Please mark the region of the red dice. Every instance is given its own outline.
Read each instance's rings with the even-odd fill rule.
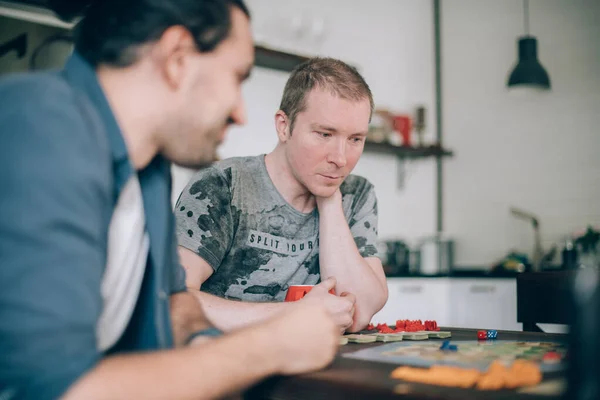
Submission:
[[[479,340],[486,340],[487,338],[487,331],[483,330],[479,330],[477,333],[477,336]]]

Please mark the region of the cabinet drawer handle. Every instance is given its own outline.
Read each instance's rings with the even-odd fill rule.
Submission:
[[[496,288],[495,286],[483,285],[472,285],[470,288],[470,292],[473,293],[491,293],[495,292]]]
[[[423,286],[403,286],[401,287],[400,288],[400,292],[403,293],[421,293],[423,290]]]

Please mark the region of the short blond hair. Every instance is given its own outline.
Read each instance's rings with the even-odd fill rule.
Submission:
[[[355,68],[337,59],[315,57],[300,64],[293,70],[285,86],[281,102],[280,108],[288,117],[290,121],[290,133],[292,132],[296,116],[306,109],[306,95],[316,87],[323,89],[345,99],[360,101],[368,98],[372,114],[374,107],[373,97],[370,88],[364,79]]]

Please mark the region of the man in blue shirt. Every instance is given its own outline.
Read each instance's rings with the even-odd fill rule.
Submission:
[[[75,51],[63,71],[10,77],[0,83],[0,355],[0,399],[83,399],[216,398],[243,388],[270,374],[293,374],[323,367],[333,359],[337,343],[336,327],[321,304],[306,302],[262,324],[222,336],[206,318],[198,302],[185,291],[185,277],[177,258],[170,205],[170,162],[195,168],[211,163],[229,124],[244,124],[245,115],[240,86],[249,74],[254,57],[248,11],[241,0],[146,0],[98,1],[87,3],[85,16],[75,29]],[[79,10],[61,9],[62,16]]]

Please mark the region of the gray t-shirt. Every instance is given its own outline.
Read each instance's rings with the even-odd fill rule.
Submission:
[[[289,285],[316,284],[320,280],[319,257],[319,214],[316,208],[310,213],[300,212],[287,203],[276,189],[267,172],[263,155],[226,159],[196,173],[181,194],[175,209],[179,245],[199,254],[215,271],[202,285],[202,291],[224,298],[256,302],[283,301]],[[376,256],[377,226],[377,202],[372,184],[362,177],[349,175],[340,187],[344,212],[358,249],[363,257]]]

